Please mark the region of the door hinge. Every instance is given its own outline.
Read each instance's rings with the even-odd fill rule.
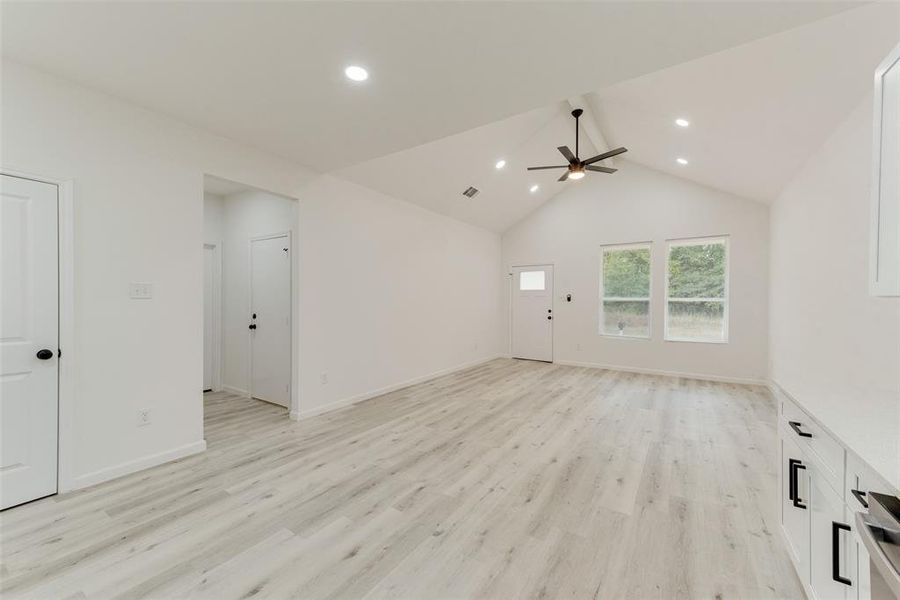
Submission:
[[[61,358],[62,354],[61,348],[60,350],[58,347],[58,358]]]

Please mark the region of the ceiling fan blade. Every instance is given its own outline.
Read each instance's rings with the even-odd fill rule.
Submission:
[[[599,166],[601,167],[590,165],[584,166],[585,170],[590,171],[608,173],[613,173],[617,171],[617,169],[605,167]]]
[[[567,180],[569,175],[569,171],[568,170],[557,180],[561,182]]]
[[[557,148],[569,162],[571,164],[577,163],[577,159],[575,156],[567,146],[562,146]]]
[[[540,170],[549,169],[566,168],[569,166],[567,165],[560,165],[556,166],[546,166],[532,167],[528,167],[527,170]]]
[[[609,158],[616,156],[625,152],[627,152],[627,148],[621,147],[616,149],[603,153],[593,157],[582,162],[583,165],[587,165]]]

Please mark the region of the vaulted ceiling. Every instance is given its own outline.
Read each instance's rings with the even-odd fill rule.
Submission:
[[[2,7],[2,55],[321,170],[328,171],[428,142],[734,46],[828,16],[855,5],[851,2],[732,2],[389,2],[3,2]],[[362,86],[345,81],[342,69],[353,62],[368,67],[372,78]]]
[[[749,199],[770,203],[849,112],[871,94],[874,68],[900,39],[900,3],[882,3],[865,5],[801,27],[610,86],[576,98],[337,171],[342,177],[462,220],[501,232],[562,191],[581,182],[556,183],[559,172],[525,172],[526,165],[560,164],[556,146],[573,143],[574,133],[568,112],[574,104],[584,108],[599,132],[584,126],[582,138],[601,139],[581,155],[619,146],[629,147],[619,166],[633,161]],[[471,201],[460,194],[470,184],[483,191]],[[675,125],[676,117],[690,120],[686,129]],[[502,171],[493,168],[499,158],[508,160]],[[541,186],[537,194],[527,191],[534,182]],[[688,165],[677,164],[677,157],[687,158]],[[588,178],[617,176],[588,174]]]
[[[872,69],[900,37],[900,3],[777,2],[524,2],[188,2],[182,3],[122,2],[2,3],[2,52],[9,58],[67,78],[231,138],[467,222],[501,232],[574,182],[557,183],[558,172],[525,172],[525,166],[561,163],[556,145],[574,145],[574,125],[569,113],[575,105],[586,109],[582,132],[582,157],[623,144],[630,149],[618,166],[634,161],[752,199],[771,201],[835,126],[871,89]],[[343,67],[356,63],[369,68],[371,80],[358,85],[343,78]],[[481,191],[474,199],[465,198],[461,192],[470,185]],[[690,128],[674,127],[677,116],[691,120]],[[685,167],[674,162],[679,155],[690,160]]]

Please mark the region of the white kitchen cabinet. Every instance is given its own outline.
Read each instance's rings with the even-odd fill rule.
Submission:
[[[782,524],[789,551],[800,572],[809,572],[810,519],[808,505],[803,500],[809,498],[809,479],[804,461],[805,455],[796,442],[789,437],[781,436],[781,514]]]
[[[849,525],[845,519],[845,508],[841,497],[812,466],[810,470],[810,483],[811,487],[809,500],[810,518],[810,586],[814,597],[818,600],[845,600],[849,598],[856,600],[856,591],[849,576],[852,570],[851,557],[854,540]]]
[[[897,46],[879,66],[875,74],[874,107],[872,200],[870,238],[870,293],[877,296],[900,296],[900,46]]]

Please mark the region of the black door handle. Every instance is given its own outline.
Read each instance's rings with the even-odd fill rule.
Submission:
[[[855,489],[851,489],[851,492],[860,504],[865,508],[869,507],[868,503],[865,498],[867,493]]]
[[[800,436],[810,438],[814,436],[810,433],[804,432],[800,429],[801,423],[794,421],[789,421],[789,424],[794,431]]]
[[[852,583],[849,578],[845,578],[840,575],[840,555],[839,551],[840,541],[840,530],[848,531],[852,530],[849,525],[840,522],[832,521],[832,577],[834,581],[850,586]]]
[[[36,353],[36,357],[41,360],[50,360],[53,356],[53,352],[48,349],[41,349]]]
[[[250,324],[249,327],[250,330],[254,330],[257,329],[257,325],[255,324]]]
[[[552,316],[549,316],[548,314],[547,318],[548,320],[552,320]]]

